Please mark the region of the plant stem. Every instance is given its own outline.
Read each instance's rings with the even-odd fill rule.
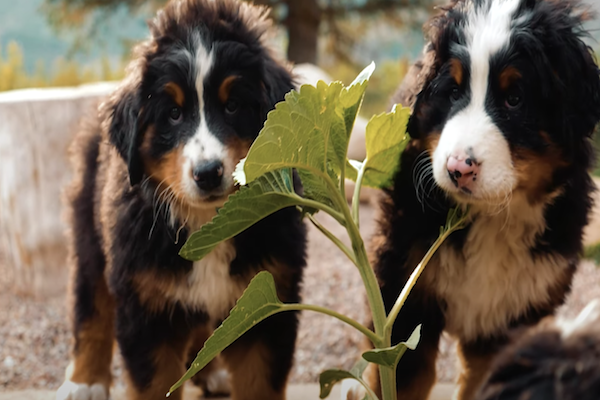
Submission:
[[[352,243],[352,248],[356,256],[356,260],[355,264],[358,269],[365,286],[369,304],[372,314],[375,333],[379,336],[383,337],[386,315],[382,296],[377,279],[368,259],[367,253],[358,227],[354,222],[349,208],[345,199],[345,195],[338,191],[338,190],[331,180],[327,177],[326,181],[333,195],[332,199],[342,213],[346,222],[345,226]]]
[[[336,245],[355,265],[356,263],[356,259],[354,253],[343,243],[339,239],[323,226],[321,224],[314,216],[308,214],[308,217],[311,222],[318,229]]]
[[[395,368],[387,367],[380,365],[379,364],[380,381],[382,393],[382,400],[397,400],[396,377],[396,373]]]
[[[302,206],[313,208],[325,212],[331,216],[342,225],[345,226],[345,218],[343,214],[324,204],[320,202],[300,197],[296,195],[299,200],[298,204]]]
[[[333,317],[353,327],[365,335],[368,339],[372,341],[375,346],[381,345],[382,339],[369,329],[357,321],[353,320],[353,319],[329,309],[320,306],[304,304],[284,304],[280,311],[296,311],[307,310],[316,312],[328,315]]]
[[[352,202],[352,217],[357,227],[360,227],[359,215],[360,203],[360,192],[362,188],[362,184],[366,169],[365,167],[367,163],[367,158],[364,159],[361,169],[359,170],[355,186],[354,191]]]
[[[332,199],[337,208],[342,212],[345,223],[338,221],[345,226],[352,243],[352,248],[355,255],[355,262],[365,286],[368,301],[372,316],[375,331],[374,335],[371,339],[376,348],[382,348],[391,346],[391,335],[385,335],[386,313],[380,288],[375,273],[370,264],[365,246],[358,225],[354,219],[354,214],[358,222],[358,209],[353,214],[350,210],[345,199],[345,193],[341,192],[340,188],[336,187],[330,178],[324,174],[318,173],[323,176],[332,195]],[[383,400],[397,400],[396,387],[396,377],[394,369],[387,367],[380,366],[380,372]],[[357,186],[355,190],[353,202],[358,207],[358,200],[360,193],[362,178],[357,180]]]

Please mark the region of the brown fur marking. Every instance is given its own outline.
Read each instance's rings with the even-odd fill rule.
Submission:
[[[149,387],[139,390],[129,377],[127,377],[127,400],[164,400],[171,386],[181,378],[185,372],[185,365],[187,353],[189,345],[189,339],[168,344],[164,344],[154,350],[153,358],[155,371],[154,378]],[[183,388],[171,393],[169,400],[181,400],[183,397]]]
[[[507,90],[513,83],[522,77],[522,75],[518,69],[514,67],[506,67],[501,73],[499,77],[500,88],[503,90]]]
[[[168,94],[172,97],[175,102],[179,107],[183,107],[183,106],[185,102],[185,95],[181,87],[177,84],[173,82],[168,82],[165,86],[164,88],[167,94]]]
[[[541,202],[547,200],[548,192],[548,188],[551,184],[554,171],[562,167],[567,166],[567,162],[563,159],[560,149],[553,144],[545,133],[541,132],[540,134],[548,144],[548,146],[544,154],[539,154],[527,149],[517,148],[513,149],[513,162],[516,174],[518,178],[518,184],[516,191],[520,190],[526,193],[529,203],[533,205]]]
[[[496,353],[492,351],[488,352],[482,352],[471,349],[459,343],[458,349],[458,353],[461,360],[462,370],[458,383],[459,387],[457,391],[457,400],[470,400],[474,399],[481,386],[487,377]]]
[[[172,274],[159,274],[155,271],[150,270],[138,273],[133,277],[133,285],[139,297],[139,301],[147,308],[149,312],[157,314],[163,311],[173,305],[165,295],[165,293],[175,290],[177,286],[185,283],[183,277],[177,277]]]
[[[458,59],[454,58],[450,60],[450,73],[453,78],[458,85],[462,85],[463,79],[464,76],[462,63],[461,63]]]
[[[224,104],[228,101],[231,89],[235,81],[241,77],[234,75],[232,75],[224,79],[219,88],[218,95],[218,97],[221,103]]]
[[[285,396],[286,390],[285,385],[279,392],[275,392],[270,382],[271,377],[269,375],[271,363],[269,352],[259,343],[253,343],[249,345],[246,343],[235,343],[223,352],[223,356],[228,368],[231,373],[232,387],[232,398],[238,400],[285,400]]]
[[[100,383],[109,388],[112,380],[110,371],[114,339],[114,301],[108,290],[105,280],[101,279],[97,283],[95,298],[95,313],[92,319],[86,322],[76,334],[71,374],[69,378],[72,382],[91,384]]]

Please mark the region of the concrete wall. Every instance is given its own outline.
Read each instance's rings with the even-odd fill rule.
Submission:
[[[84,112],[91,109],[98,99],[114,89],[115,83],[102,83],[74,88],[24,90],[0,93],[0,245],[6,262],[13,271],[15,289],[19,292],[40,295],[64,289],[65,256],[64,229],[61,218],[61,190],[71,176],[66,152],[74,130]]]

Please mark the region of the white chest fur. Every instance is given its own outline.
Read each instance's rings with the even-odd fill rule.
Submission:
[[[169,292],[169,297],[184,304],[188,307],[206,311],[212,319],[221,319],[225,317],[246,288],[248,282],[239,277],[230,275],[230,264],[236,256],[234,244],[228,241],[219,244],[214,250],[201,260],[194,263],[192,271],[187,275],[185,280],[179,284]]]
[[[533,258],[529,250],[535,242],[536,236],[545,229],[544,206],[531,207],[524,202],[512,201],[510,207],[497,215],[486,215],[480,212],[471,227],[462,250],[457,251],[450,245],[443,246],[439,251],[437,268],[427,275],[432,280],[438,294],[446,303],[446,329],[449,333],[467,341],[505,331],[510,320],[519,316],[531,305],[543,303],[549,299],[549,288],[555,284],[567,266],[567,261],[562,258],[551,255],[538,255]]]

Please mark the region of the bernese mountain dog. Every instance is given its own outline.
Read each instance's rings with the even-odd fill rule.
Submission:
[[[550,319],[529,330],[512,345],[507,347],[495,361],[490,375],[477,396],[477,400],[596,400],[600,398],[600,318],[600,300],[595,299],[572,321],[554,321]]]
[[[405,341],[418,324],[422,324],[422,337],[416,350],[405,353],[397,369],[397,396],[405,400],[426,399],[436,380],[435,366],[440,336],[444,331],[457,338],[462,364],[457,399],[472,400],[498,351],[507,344],[511,328],[535,324],[562,304],[568,291],[582,250],[582,233],[590,211],[593,186],[589,173],[594,158],[590,136],[600,118],[600,75],[592,52],[581,39],[586,35],[581,23],[589,16],[585,8],[575,0],[454,0],[426,24],[428,39],[422,59],[413,66],[394,100],[413,109],[408,125],[411,141],[400,158],[401,167],[381,204],[381,216],[373,244],[373,260],[388,313],[411,273],[436,239],[451,207],[469,208],[470,222],[466,229],[456,232],[442,245],[417,282],[394,325],[392,343]],[[371,367],[366,375],[373,388],[379,388],[377,369]],[[354,386],[347,398],[354,398],[359,390]]]
[[[124,361],[128,400],[163,400],[170,387],[185,373],[189,352],[197,352],[207,337],[223,321],[257,271],[268,270],[274,275],[280,300],[297,303],[305,259],[306,234],[300,212],[292,207],[276,213],[229,241],[222,243],[200,262],[190,262],[177,255],[189,235],[210,221],[236,187],[232,174],[261,129],[268,113],[294,86],[289,66],[275,56],[269,44],[272,29],[267,9],[238,0],[182,0],[169,2],[149,24],[151,37],[137,46],[126,77],[118,89],[100,106],[98,114],[77,135],[71,148],[76,176],[67,191],[67,209],[70,227],[69,240],[72,269],[73,356],[57,398],[61,400],[108,400],[113,343],[116,338]],[[222,353],[222,360],[229,374],[233,400],[283,400],[293,357],[298,323],[297,313],[283,313],[258,325]],[[181,389],[170,398],[182,399]],[[207,388],[211,390],[211,376],[206,376]],[[218,379],[212,386],[222,386]]]

